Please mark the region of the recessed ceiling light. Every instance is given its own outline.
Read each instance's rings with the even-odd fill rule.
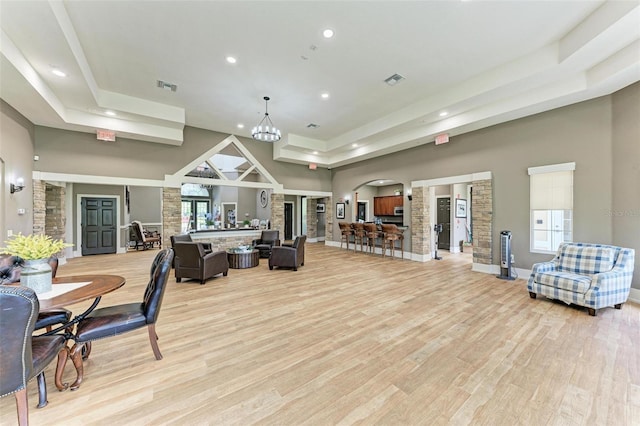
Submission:
[[[238,125],[237,123],[237,128],[242,129],[244,128],[244,124],[240,123]]]
[[[323,34],[323,37],[328,38],[332,38],[334,35],[334,31],[331,29],[325,29],[322,34]]]
[[[237,61],[237,59],[236,58],[231,56],[227,56],[226,59],[227,62],[231,64],[235,64]]]
[[[330,97],[329,93],[322,93],[321,96],[324,99],[328,99]]]
[[[104,112],[106,113],[104,114],[111,116],[116,116],[116,113],[114,111],[108,110]]]
[[[319,152],[317,151],[313,151],[314,156],[315,155],[318,155]]]
[[[440,113],[439,116],[442,117],[447,116],[448,114],[448,112],[446,111],[444,111]]]
[[[66,73],[56,68],[54,68],[53,70],[52,68],[52,73],[57,76],[62,77],[66,77]]]
[[[354,147],[358,147],[358,144],[357,143],[353,143],[352,146],[352,147],[356,148]]]

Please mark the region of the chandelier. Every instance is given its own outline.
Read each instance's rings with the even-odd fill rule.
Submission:
[[[258,125],[253,128],[251,132],[253,138],[260,141],[275,142],[281,140],[281,134],[280,130],[275,127],[272,122],[269,116],[268,111],[267,104],[270,99],[267,95],[263,98],[265,101],[265,114],[263,118]]]

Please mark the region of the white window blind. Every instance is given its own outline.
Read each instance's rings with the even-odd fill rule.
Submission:
[[[561,171],[530,175],[530,208],[533,210],[571,210],[573,207],[573,171]]]

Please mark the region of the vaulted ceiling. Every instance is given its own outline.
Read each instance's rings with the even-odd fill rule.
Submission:
[[[78,1],[0,1],[1,40],[0,96],[35,124],[93,133],[98,129],[114,130],[117,136],[180,146],[185,125],[250,137],[250,130],[265,116],[264,96],[270,96],[269,115],[284,137],[274,145],[274,159],[334,167],[431,142],[442,132],[451,136],[610,93],[640,80],[640,1],[632,1],[220,1]],[[405,78],[392,86],[384,81],[394,73]],[[333,38],[322,37],[324,29],[334,30]],[[65,78],[52,73],[53,69],[65,72]],[[226,60],[230,55],[237,60],[232,64]]]

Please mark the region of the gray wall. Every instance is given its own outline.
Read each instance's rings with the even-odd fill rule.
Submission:
[[[36,170],[50,172],[151,179],[164,179],[165,174],[173,174],[226,138],[227,134],[190,127],[184,128],[184,142],[182,146],[173,146],[123,138],[119,138],[114,142],[97,141],[94,134],[83,133],[36,126],[35,131],[36,154],[40,155],[41,161],[36,164]],[[245,138],[239,138],[242,143],[284,188],[319,191],[331,191],[330,173],[327,169],[309,170],[306,166],[273,161],[272,144]]]
[[[505,229],[513,231],[513,246],[517,267],[530,268],[533,263],[548,260],[552,256],[529,253],[529,178],[527,172],[528,167],[576,161],[574,177],[574,241],[621,244],[628,247],[639,244],[629,240],[640,235],[638,217],[633,215],[615,224],[620,234],[627,234],[627,240],[614,240],[612,218],[607,213],[613,206],[614,169],[616,187],[628,186],[617,195],[617,210],[638,209],[638,156],[613,155],[613,150],[637,153],[638,138],[638,83],[612,96],[607,96],[483,129],[451,138],[451,143],[437,146],[431,143],[401,152],[333,169],[333,194],[338,197],[365,182],[384,177],[401,182],[406,186],[413,180],[424,180],[487,171],[492,171],[494,189],[493,240],[498,243],[500,231]],[[633,112],[616,116],[612,127],[612,99],[616,100],[615,112],[629,108]],[[498,264],[499,251],[494,244],[493,263]],[[340,235],[334,221],[334,235]],[[615,146],[612,138],[614,126],[616,135]],[[640,288],[637,278],[633,287]],[[635,201],[623,201],[628,197]]]
[[[130,220],[137,220],[144,224],[145,223],[162,223],[162,189],[160,188],[130,186],[130,212],[129,216]],[[125,212],[125,223],[128,223]]]
[[[637,83],[624,90],[616,93],[612,97],[613,116],[612,125],[613,156],[612,205],[610,210],[602,209],[601,214],[606,218],[610,218],[612,225],[613,240],[616,244],[626,247],[634,248],[636,252],[636,267],[634,271],[633,287],[640,289],[640,153],[640,83]]]
[[[2,186],[0,190],[0,246],[4,246],[4,242],[7,238],[7,231],[10,230],[14,233],[31,234],[33,229],[32,173],[35,138],[33,124],[26,119],[8,104],[0,99],[0,169]],[[10,184],[20,177],[24,179],[25,187],[23,191],[10,194]],[[25,209],[25,215],[18,215],[18,209]]]

